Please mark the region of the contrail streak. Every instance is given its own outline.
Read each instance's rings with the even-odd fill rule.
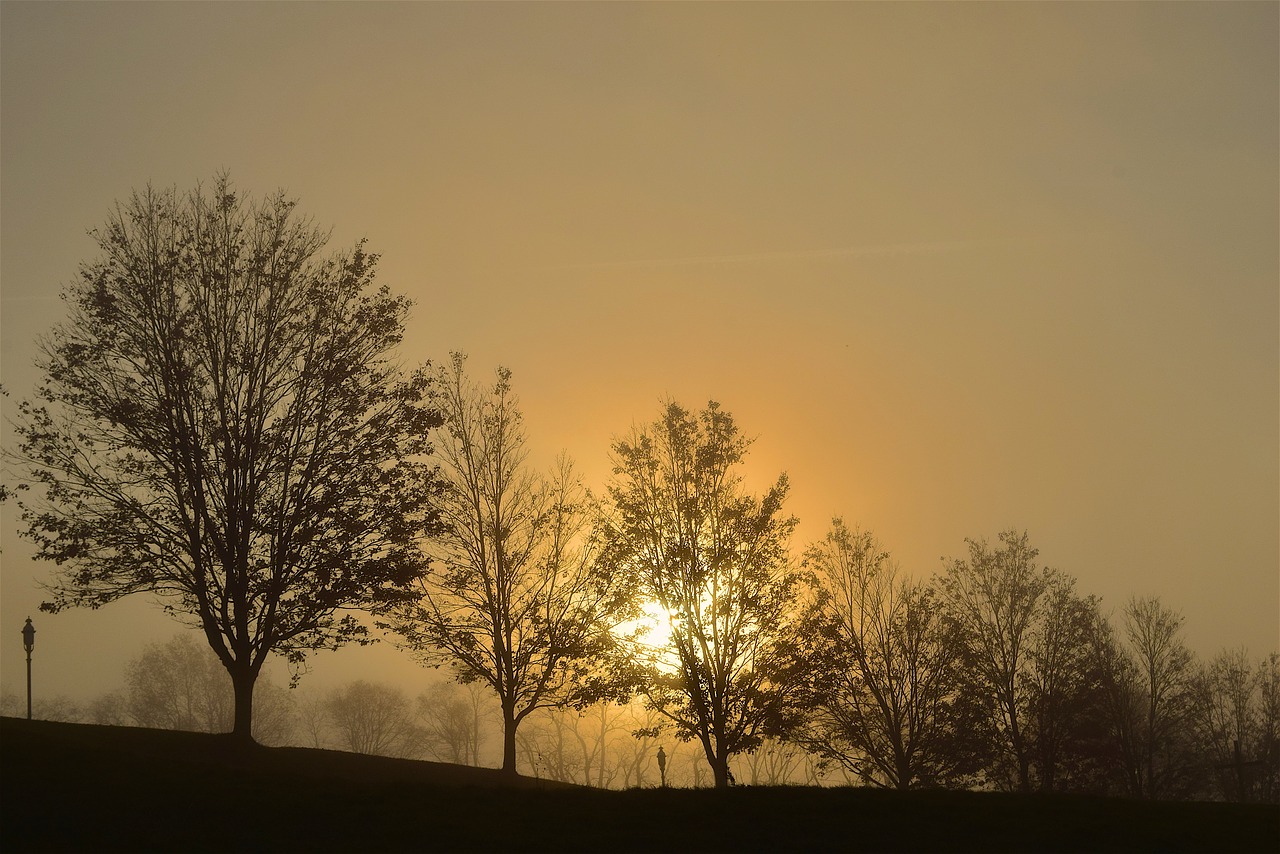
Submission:
[[[870,257],[938,254],[974,248],[1004,241],[949,240],[943,241],[889,244],[822,249],[785,251],[732,255],[692,256],[671,258],[606,261],[556,265],[543,269],[578,269],[731,264],[778,260],[800,260],[845,257]]]

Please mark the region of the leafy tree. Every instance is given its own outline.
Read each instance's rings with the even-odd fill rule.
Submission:
[[[431,571],[415,583],[414,598],[398,605],[385,625],[401,635],[404,645],[430,665],[450,664],[464,683],[479,680],[496,692],[503,723],[503,772],[517,774],[517,727],[534,710],[587,703],[610,690],[610,677],[600,666],[617,640],[611,631],[629,604],[623,580],[596,566],[588,533],[591,511],[585,492],[564,456],[548,478],[530,468],[523,421],[507,370],[499,368],[494,386],[481,390],[464,375],[465,356],[455,353],[450,368],[440,370],[440,403],[446,423],[436,434],[444,484],[439,500],[442,530],[429,546]]]
[[[409,302],[374,284],[376,260],[360,243],[345,254],[322,255],[327,236],[295,213],[295,203],[281,193],[256,201],[239,197],[225,176],[186,195],[148,188],[114,210],[94,236],[101,252],[64,291],[70,316],[42,342],[42,382],[35,401],[20,406],[20,460],[44,495],[24,503],[25,532],[37,545],[37,555],[60,566],[44,610],[100,605],[134,593],[155,593],[170,613],[199,627],[231,677],[235,695],[234,733],[251,741],[254,684],[269,654],[282,653],[299,665],[309,651],[366,639],[367,629],[348,611],[396,603],[423,568],[418,540],[431,521],[427,434],[440,420],[430,403],[427,373],[404,374],[393,360]]]
[[[969,752],[957,748],[970,726],[958,671],[962,654],[955,634],[941,616],[935,594],[927,585],[900,577],[898,568],[870,533],[850,529],[837,517],[828,535],[806,552],[806,564],[814,571],[821,587],[822,631],[815,636],[811,713],[804,742],[829,760],[836,761],[862,780],[901,789],[953,780],[965,770]]]
[[[610,509],[603,523],[604,561],[619,575],[634,579],[639,596],[656,603],[671,621],[670,641],[664,654],[647,665],[646,700],[674,724],[678,738],[699,741],[718,787],[729,785],[729,758],[756,748],[765,736],[786,732],[797,720],[796,694],[803,674],[797,648],[798,603],[803,597],[803,575],[788,562],[788,540],[797,520],[782,513],[789,486],[785,474],[758,500],[745,492],[737,471],[750,446],[730,415],[713,402],[696,415],[671,402],[655,423],[613,444],[614,477],[608,488]]]

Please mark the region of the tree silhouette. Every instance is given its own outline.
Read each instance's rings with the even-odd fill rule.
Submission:
[[[327,722],[335,735],[337,743],[341,749],[361,754],[403,757],[416,752],[417,747],[410,702],[404,691],[394,685],[357,680],[330,691],[323,701]]]
[[[966,646],[969,672],[983,693],[990,697],[993,712],[990,722],[999,755],[1012,763],[1012,779],[1018,790],[1031,790],[1032,748],[1026,715],[1025,674],[1029,666],[1030,647],[1042,596],[1051,584],[1051,570],[1036,566],[1037,550],[1029,546],[1027,534],[1009,530],[999,533],[1000,547],[993,548],[984,540],[967,540],[969,559],[956,559],[947,564],[941,583],[949,616],[955,623]]]
[[[712,402],[697,416],[671,402],[656,422],[613,444],[614,477],[609,486],[610,511],[604,521],[605,561],[619,574],[634,578],[640,595],[658,604],[671,620],[669,650],[648,666],[647,701],[674,724],[678,738],[699,740],[718,787],[729,785],[729,758],[757,747],[765,736],[781,732],[796,722],[795,694],[801,680],[796,641],[797,605],[803,575],[788,563],[788,539],[797,521],[781,511],[789,487],[784,474],[759,501],[744,491],[737,472],[750,444],[740,433],[731,415]]]
[[[936,594],[927,584],[900,577],[897,566],[869,532],[849,529],[838,517],[827,536],[807,550],[806,561],[821,585],[822,632],[812,638],[815,647],[809,723],[804,740],[812,748],[867,781],[900,789],[946,782],[966,769],[966,752],[955,748],[970,724],[959,675],[961,652],[957,635],[942,617]]]
[[[530,468],[523,421],[507,370],[499,368],[495,384],[487,390],[474,385],[464,373],[465,356],[454,353],[451,367],[440,370],[440,402],[446,422],[438,434],[438,451],[445,485],[439,499],[442,531],[430,545],[431,571],[415,584],[415,597],[398,605],[384,625],[401,635],[404,645],[429,664],[450,664],[464,682],[479,680],[489,685],[498,698],[503,724],[503,771],[517,774],[517,731],[521,722],[537,709],[585,703],[611,691],[611,675],[601,666],[617,640],[611,630],[630,604],[624,580],[596,567],[588,535],[591,516],[586,494],[564,456],[550,477],[542,477]]]
[[[376,259],[359,244],[347,254],[321,256],[326,239],[282,193],[253,203],[238,196],[224,176],[186,195],[149,188],[117,206],[94,236],[101,252],[64,291],[70,316],[43,341],[38,399],[20,406],[20,460],[43,494],[24,502],[25,533],[37,544],[37,556],[60,565],[45,611],[86,604],[92,608],[133,593],[156,593],[170,613],[197,625],[231,677],[235,693],[234,733],[251,741],[253,686],[270,652],[282,653],[299,665],[308,652],[366,638],[366,628],[346,609],[382,608],[397,600],[424,567],[418,540],[431,523],[427,433],[440,419],[429,403],[426,372],[405,375],[392,360],[409,303],[374,284]]]
[[[1186,792],[1189,786],[1190,760],[1187,725],[1190,721],[1192,656],[1181,639],[1182,616],[1163,605],[1157,597],[1132,597],[1122,611],[1122,636],[1110,645],[1104,682],[1108,696],[1109,722],[1125,787],[1131,796],[1156,799]]]
[[[189,633],[179,633],[165,643],[150,643],[125,665],[125,688],[120,711],[136,726],[215,733],[224,732],[233,725],[234,691],[226,670],[206,645],[199,644]],[[272,745],[284,743],[293,734],[294,714],[286,689],[260,679],[255,689],[254,739],[260,743]],[[105,703],[94,711],[98,714],[110,714],[110,708]]]

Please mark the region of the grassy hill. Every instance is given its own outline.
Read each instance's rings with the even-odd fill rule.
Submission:
[[[5,778],[0,847],[4,852],[45,851],[339,851],[1070,851],[1280,851],[1280,807],[1200,803],[1147,803],[1115,799],[952,792],[895,793],[862,789],[757,788],[607,792],[525,779],[508,786],[491,770],[296,748],[234,749],[225,736],[1,718],[0,748]]]

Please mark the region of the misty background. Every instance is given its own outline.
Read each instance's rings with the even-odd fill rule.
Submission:
[[[289,190],[341,248],[367,235],[384,283],[418,301],[401,354],[408,364],[466,349],[474,367],[511,366],[534,448],[549,460],[564,447],[595,489],[607,479],[609,439],[650,418],[661,398],[722,401],[757,439],[748,468],[753,489],[788,471],[799,547],[822,536],[833,514],[874,530],[912,575],[931,575],[970,538],[1025,528],[1047,564],[1070,572],[1114,609],[1132,594],[1157,596],[1186,617],[1185,638],[1201,656],[1241,645],[1262,656],[1280,637],[1280,64],[1280,10],[1269,4],[978,5],[777,5],[3,4],[0,10],[0,377],[5,418],[34,385],[35,336],[63,318],[57,291],[95,251],[86,233],[132,188],[192,184],[225,167],[245,191]],[[120,673],[146,643],[169,640],[176,625],[141,598],[93,611],[37,614],[49,568],[33,563],[9,502],[0,508],[0,680],[17,691],[25,667],[17,635],[27,615],[36,622],[35,692],[87,699],[119,687]],[[317,656],[304,683],[320,691],[362,677],[422,690],[435,678],[389,645]]]

